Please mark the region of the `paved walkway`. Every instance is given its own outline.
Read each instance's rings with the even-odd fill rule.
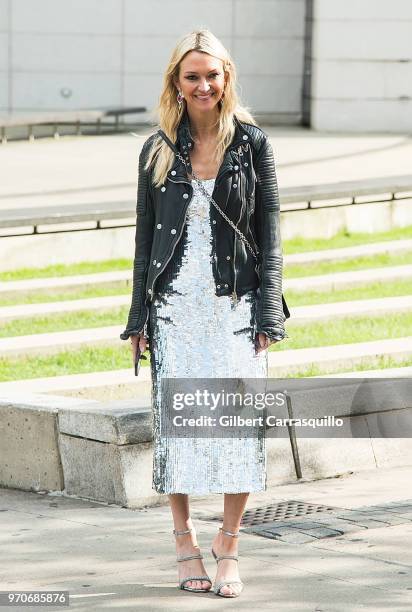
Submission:
[[[346,510],[343,520],[331,515],[335,527],[347,524],[343,535],[327,537],[313,526],[310,541],[292,542],[291,538],[272,539],[242,531],[239,539],[240,575],[245,585],[242,595],[237,599],[224,601],[213,594],[188,593],[178,589],[172,518],[166,495],[165,505],[147,509],[133,510],[60,496],[9,490],[0,490],[0,538],[2,551],[7,561],[0,569],[1,590],[69,590],[71,609],[81,612],[113,610],[154,612],[166,610],[174,612],[220,610],[223,606],[248,611],[256,609],[280,612],[357,612],[365,610],[376,612],[409,612],[411,608],[412,572],[412,520],[410,509],[412,467],[390,467],[383,469],[343,474],[339,477],[307,482],[296,482],[249,495],[246,510],[281,502],[295,501],[331,506]],[[220,522],[209,520],[222,512],[222,495],[191,497],[191,514],[207,572],[214,581],[216,565],[210,553],[210,544]],[[348,522],[349,509],[385,505],[384,510],[374,507],[375,519],[356,515]],[[300,531],[310,531],[307,517],[302,517]],[[382,514],[392,518],[382,522]],[[297,523],[295,516],[287,524]]]
[[[39,139],[34,142],[14,141],[0,148],[0,166],[3,170],[0,188],[0,208],[4,209],[88,202],[97,202],[121,200],[135,201],[138,156],[143,142],[153,130],[150,126],[132,130],[139,133],[139,138],[126,134],[79,137],[70,136],[57,139]],[[297,126],[262,126],[271,139],[276,162],[279,187],[307,185],[409,174],[412,155],[412,136],[405,134],[360,134],[324,133]],[[24,175],[24,186],[20,179]]]

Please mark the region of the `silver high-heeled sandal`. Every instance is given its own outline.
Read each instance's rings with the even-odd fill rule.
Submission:
[[[223,597],[238,597],[243,590],[244,583],[240,580],[229,580],[231,579],[221,581],[214,586],[214,593]],[[225,555],[217,556],[212,547],[211,552],[217,563],[222,559],[232,559],[238,561],[238,556],[234,555]],[[221,526],[219,529],[224,533],[233,537],[239,537],[239,532],[235,533],[225,530]],[[230,594],[226,594],[221,592],[221,588],[226,585],[228,586],[234,591]],[[235,584],[239,584],[240,587],[231,588]]]
[[[186,582],[194,580],[208,581],[212,585],[211,579],[206,575],[202,576],[189,576],[183,579],[179,583],[179,589],[195,592],[209,592],[210,588],[206,589],[198,589],[191,587],[185,586]],[[180,556],[176,557],[178,562],[194,559],[203,559],[203,556],[199,553],[194,555]],[[181,535],[186,534],[191,532],[192,530],[190,527],[188,530],[180,531],[173,529],[173,533],[176,535]]]

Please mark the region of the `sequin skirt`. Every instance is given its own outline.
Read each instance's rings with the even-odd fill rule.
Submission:
[[[151,303],[149,315],[152,387],[153,431],[153,472],[152,485],[157,493],[179,493],[192,494],[256,492],[266,490],[266,447],[264,434],[245,438],[166,437],[159,435],[162,415],[166,409],[161,390],[162,378],[267,378],[268,364],[267,350],[254,354],[256,290],[248,292],[235,304],[230,296],[216,296],[212,267],[212,239],[210,219],[210,203],[193,181],[194,195],[189,205],[185,230],[179,242],[178,255],[166,270]],[[214,179],[202,181],[208,192],[212,194]]]

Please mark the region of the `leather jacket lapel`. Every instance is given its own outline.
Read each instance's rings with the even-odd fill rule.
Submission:
[[[177,129],[177,137],[175,145],[176,149],[182,154],[186,161],[190,165],[190,158],[189,151],[195,148],[195,144],[190,131],[190,123],[186,108]],[[218,183],[219,179],[228,171],[232,169],[233,159],[231,152],[236,150],[240,145],[244,144],[243,135],[246,134],[239,120],[234,115],[235,127],[235,132],[232,142],[227,148],[216,178],[216,183]],[[183,172],[185,172],[184,165],[177,158],[177,165],[182,166]],[[191,167],[188,167],[189,171],[191,171]],[[172,168],[177,171],[176,167]]]
[[[169,171],[167,177],[168,180],[175,183],[184,183],[191,184],[188,175],[191,170],[189,151],[194,149],[195,144],[190,131],[190,123],[186,108],[178,125],[176,142],[174,143],[170,140],[164,132],[160,134],[175,153],[175,159],[172,167]],[[224,177],[228,172],[232,172],[239,161],[237,150],[244,144],[243,135],[246,134],[239,120],[234,115],[235,127],[235,132],[231,143],[227,148],[216,178],[214,190],[212,195],[215,200],[224,213],[227,210],[230,193],[230,187],[224,184]],[[222,216],[216,211],[216,221],[219,226],[223,220]],[[186,161],[187,166],[177,157],[177,153],[180,153]]]

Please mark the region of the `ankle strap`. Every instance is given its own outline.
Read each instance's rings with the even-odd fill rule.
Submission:
[[[219,527],[219,531],[220,530],[227,535],[234,537],[239,537],[239,532],[236,532],[236,533],[225,530],[221,527]]]
[[[192,530],[192,528],[188,528],[190,529],[180,531],[175,529],[173,529],[173,533],[176,535],[181,535],[190,533]]]

